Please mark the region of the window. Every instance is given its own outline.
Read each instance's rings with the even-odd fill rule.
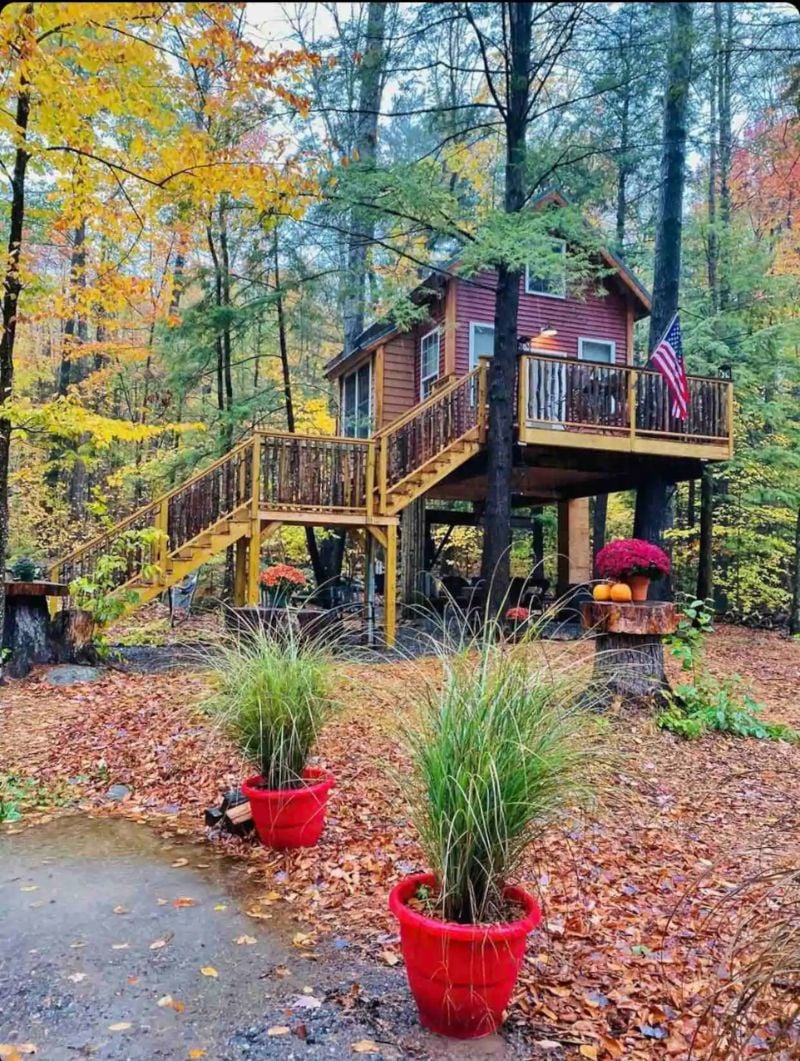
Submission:
[[[494,324],[471,322],[469,337],[469,362],[470,370],[477,366],[480,358],[493,356],[494,350]]]
[[[429,396],[433,384],[439,374],[440,352],[440,333],[438,328],[422,336],[420,344],[420,396],[423,400]]]
[[[368,437],[371,433],[371,407],[372,403],[371,388],[372,365],[371,360],[344,377],[342,388],[342,434],[349,437]]]
[[[615,343],[612,341],[584,338],[579,338],[579,359],[586,361],[614,364],[615,360]]]
[[[557,269],[552,271],[548,270],[548,277],[537,277],[530,264],[526,266],[525,283],[525,293],[530,294],[536,294],[548,297],[564,299],[566,295],[566,277],[564,260],[566,256],[566,240],[553,240],[552,247],[553,254],[560,255],[561,261]]]

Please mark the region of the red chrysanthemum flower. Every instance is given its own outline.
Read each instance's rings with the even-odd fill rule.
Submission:
[[[597,569],[600,576],[607,579],[622,579],[637,575],[644,575],[651,578],[659,578],[669,573],[671,566],[669,558],[665,552],[656,545],[640,539],[620,539],[608,543],[597,555]]]

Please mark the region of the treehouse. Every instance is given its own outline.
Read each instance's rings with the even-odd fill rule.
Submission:
[[[155,526],[164,532],[155,557],[133,557],[120,577],[135,604],[152,599],[223,549],[234,546],[236,603],[257,603],[261,543],[284,524],[344,527],[364,539],[370,572],[377,546],[385,560],[384,623],[387,642],[395,638],[398,534],[402,512],[423,497],[430,516],[440,522],[479,524],[486,495],[487,374],[494,344],[495,276],[491,270],[466,278],[455,267],[424,279],[412,296],[425,317],[409,329],[380,321],[365,329],[352,350],[332,358],[325,373],[338,390],[340,415],[337,437],[258,432],[209,467],[59,562],[51,572],[57,582],[88,574],[126,530]],[[599,254],[603,280],[589,288],[573,292],[562,277],[537,277],[536,262],[529,263],[520,282],[515,437],[512,505],[557,504],[560,588],[591,578],[588,497],[634,488],[656,474],[674,482],[698,478],[705,462],[728,459],[732,450],[732,384],[724,379],[690,376],[688,419],[674,418],[668,390],[660,373],[633,366],[633,324],[650,313],[649,293],[617,256],[604,249]],[[429,502],[470,502],[470,511],[452,511]],[[566,242],[553,239],[553,254],[567,254]],[[157,574],[142,571],[147,559],[155,560]]]

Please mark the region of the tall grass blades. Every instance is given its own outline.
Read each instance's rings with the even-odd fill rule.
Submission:
[[[254,631],[238,640],[226,642],[214,656],[212,666],[216,688],[204,706],[217,717],[247,759],[257,764],[266,787],[273,790],[297,787],[322,725],[333,707],[329,694],[330,656],[320,645],[303,642],[297,634],[276,637],[262,631]]]
[[[603,723],[589,710],[585,686],[578,679],[573,666],[560,675],[551,668],[536,670],[523,652],[503,650],[485,637],[459,656],[443,655],[444,679],[442,690],[427,692],[419,724],[409,736],[415,769],[414,818],[428,859],[440,883],[441,915],[447,920],[470,924],[491,921],[502,917],[502,889],[537,832],[566,808],[589,799],[598,767],[605,759],[602,737]]]

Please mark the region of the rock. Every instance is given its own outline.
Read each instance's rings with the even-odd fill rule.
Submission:
[[[102,676],[99,669],[94,667],[79,665],[64,664],[49,668],[45,674],[45,683],[55,686],[65,686],[96,681]]]
[[[113,784],[107,791],[106,798],[113,801],[120,802],[124,801],[131,793],[132,790],[127,786],[122,784]]]

